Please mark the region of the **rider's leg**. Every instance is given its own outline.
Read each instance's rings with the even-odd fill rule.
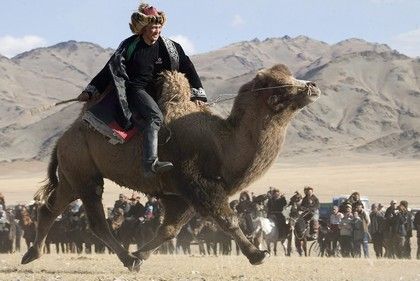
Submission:
[[[141,116],[145,122],[145,127],[143,131],[143,147],[142,151],[143,155],[143,163],[144,175],[149,178],[158,172],[163,172],[169,170],[174,166],[169,162],[162,162],[158,160],[158,132],[163,122],[163,115],[157,104],[152,97],[145,90],[132,87],[129,87],[127,93],[130,108]]]

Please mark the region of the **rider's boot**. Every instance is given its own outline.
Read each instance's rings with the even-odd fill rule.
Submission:
[[[167,162],[159,161],[157,155],[158,157],[158,130],[151,128],[146,128],[143,134],[143,172],[145,177],[148,178],[153,177],[157,173],[165,172],[170,170],[173,168],[173,164],[171,162]]]

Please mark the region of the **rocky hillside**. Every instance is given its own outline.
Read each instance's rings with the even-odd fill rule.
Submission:
[[[376,44],[357,39],[349,39],[333,45],[302,36],[291,38],[286,36],[282,38],[271,38],[261,41],[257,39],[247,42],[239,42],[211,52],[198,55],[192,57],[210,98],[237,93],[239,86],[251,79],[259,68],[271,66],[276,63],[284,63],[300,78],[316,81],[323,91],[323,95],[318,102],[303,110],[290,126],[283,155],[289,157],[300,156],[306,154],[329,155],[339,155],[343,153],[365,153],[406,158],[420,157],[420,60],[407,57],[382,44]],[[11,59],[0,57],[0,161],[10,161],[20,159],[45,159],[55,141],[76,117],[81,109],[79,104],[57,107],[44,112],[36,112],[31,109],[47,106],[55,102],[75,97],[107,61],[112,51],[91,43],[70,41],[45,48],[36,49],[19,55]],[[222,115],[229,111],[230,102],[226,102],[213,109]]]

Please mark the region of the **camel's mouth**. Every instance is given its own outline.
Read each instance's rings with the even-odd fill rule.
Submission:
[[[317,100],[321,95],[321,91],[318,87],[311,85],[309,85],[308,88],[307,95],[310,101],[313,102]]]

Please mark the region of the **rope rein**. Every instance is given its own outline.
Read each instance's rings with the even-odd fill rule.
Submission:
[[[254,89],[248,91],[244,91],[243,93],[252,92],[256,92],[265,90],[276,89],[291,87],[294,87],[302,89],[306,89],[308,91],[308,95],[312,95],[312,89],[308,85],[302,86],[295,85],[291,84],[284,84],[284,85],[269,87],[265,87]],[[225,95],[220,95],[215,98],[211,101],[205,104],[208,106],[214,106],[219,103],[230,100],[235,99],[237,95],[235,94],[223,94]],[[221,98],[225,96],[231,96],[231,97],[223,99]]]

